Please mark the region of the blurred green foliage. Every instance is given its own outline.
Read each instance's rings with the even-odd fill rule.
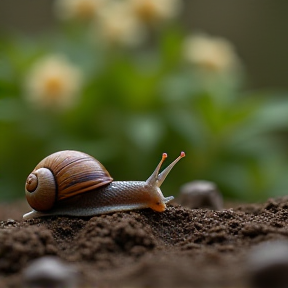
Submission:
[[[115,180],[145,180],[151,174],[161,157],[161,152],[167,152],[169,156],[166,165],[176,158],[182,150],[186,152],[186,158],[180,161],[164,184],[162,190],[166,196],[177,195],[180,184],[197,179],[204,179],[216,182],[224,196],[249,201],[261,200],[269,196],[286,194],[288,182],[287,139],[285,139],[288,127],[288,101],[287,94],[256,91],[243,91],[245,75],[241,72],[220,77],[216,74],[206,75],[189,65],[183,60],[182,45],[187,34],[179,24],[170,23],[157,30],[150,33],[150,38],[141,46],[136,49],[124,47],[106,47],[97,38],[93,44],[87,34],[87,26],[77,22],[61,23],[55,30],[44,33],[40,36],[9,35],[2,31],[0,39],[1,46],[0,63],[0,199],[5,200],[23,196],[25,179],[40,160],[49,154],[59,150],[70,149],[80,150],[94,156],[105,166]],[[60,53],[65,55],[85,74],[79,101],[73,107],[59,111],[54,109],[37,109],[26,100],[23,87],[26,75],[34,63],[46,55]]]

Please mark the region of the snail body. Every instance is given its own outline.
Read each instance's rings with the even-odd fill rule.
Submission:
[[[167,157],[167,153],[163,153],[162,158],[152,175],[145,181],[114,181],[110,174],[100,162],[91,156],[81,152],[70,150],[67,150],[54,153],[43,159],[35,168],[27,178],[25,187],[26,193],[26,198],[33,210],[22,217],[28,219],[44,216],[60,215],[75,216],[90,216],[118,211],[123,211],[146,208],[151,208],[156,211],[161,212],[166,209],[166,204],[174,198],[173,196],[168,197],[164,197],[160,189],[161,185],[173,167],[181,158],[185,156],[184,152],[165,169],[159,173],[162,164]]]

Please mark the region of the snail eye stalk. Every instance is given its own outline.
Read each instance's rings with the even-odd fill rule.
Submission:
[[[185,157],[185,152],[182,151],[180,155],[167,167],[160,173],[159,172],[162,165],[164,161],[168,156],[167,153],[163,153],[160,161],[155,170],[152,174],[147,180],[146,182],[153,186],[155,185],[158,187],[160,187],[164,181],[167,176],[178,161],[184,157]]]

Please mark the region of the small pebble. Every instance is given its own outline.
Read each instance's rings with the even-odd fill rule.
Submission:
[[[180,193],[178,201],[181,205],[192,209],[197,208],[208,208],[212,210],[219,210],[223,209],[223,199],[222,195],[218,190],[216,184],[212,182],[202,180],[189,182],[185,184],[180,187]]]
[[[0,227],[5,229],[9,228],[7,229],[11,228],[16,227],[19,225],[19,222],[18,222],[13,219],[8,219],[5,221],[0,221]]]
[[[265,242],[258,245],[252,249],[248,257],[247,263],[248,275],[249,283],[250,287],[257,288],[288,288],[288,241],[274,241],[272,242]]]
[[[23,277],[24,287],[35,288],[63,288],[61,287],[70,288],[74,288],[78,287],[78,274],[74,266],[65,263],[56,257],[50,256],[46,256],[33,261],[29,264],[23,272]]]
[[[17,222],[13,219],[7,219],[6,224],[7,222],[7,226],[12,227],[16,227],[17,226]]]

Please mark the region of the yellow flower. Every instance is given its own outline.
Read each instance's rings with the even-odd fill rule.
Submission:
[[[97,13],[108,0],[57,0],[55,3],[55,7],[56,13],[60,19],[77,19],[84,20],[89,19],[87,20],[94,18]]]
[[[227,73],[234,71],[239,68],[240,61],[231,43],[227,40],[223,38],[217,37],[210,37],[206,35],[197,35],[193,36],[189,36],[184,42],[183,49],[184,57],[187,61],[201,69],[208,72]]]
[[[128,0],[133,10],[139,19],[144,22],[149,23],[157,22],[163,20],[167,20],[175,17],[179,14],[181,6],[181,1],[179,0]]]
[[[36,106],[42,108],[66,108],[72,106],[75,104],[82,82],[82,73],[78,68],[68,61],[68,59],[62,55],[52,55],[44,58],[35,63],[34,65],[28,73],[25,81],[26,99]]]
[[[137,19],[130,8],[130,5],[125,1],[121,1],[112,1],[103,8],[99,13],[97,21],[95,23],[98,31],[102,40],[111,45],[136,46],[141,43],[145,38],[145,31],[143,26]]]

